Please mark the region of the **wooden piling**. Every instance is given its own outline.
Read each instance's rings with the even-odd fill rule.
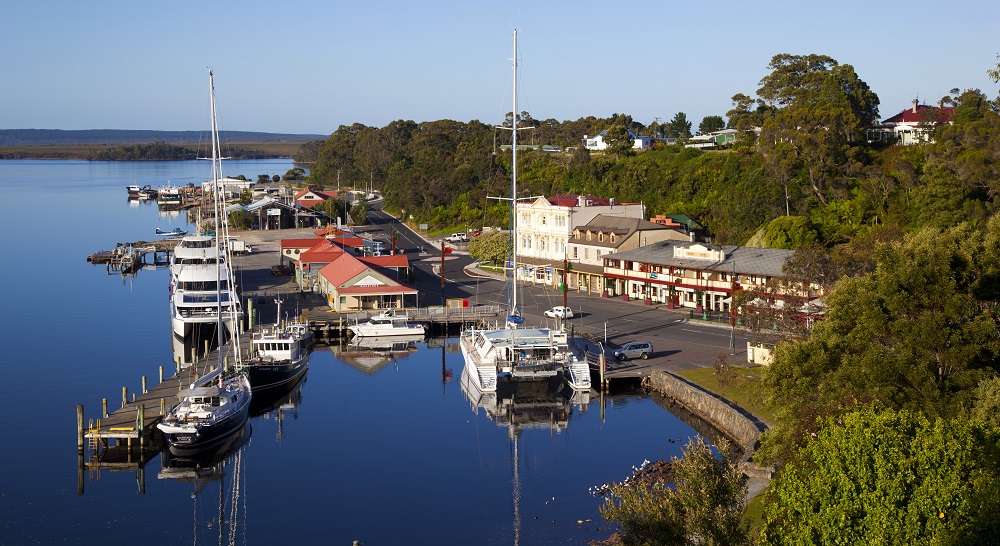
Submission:
[[[144,404],[141,403],[137,405],[138,414],[137,418],[138,422],[138,430],[140,450],[144,445],[145,427]]]
[[[102,398],[102,418],[107,418],[108,416],[107,398]]]
[[[123,386],[122,389],[122,407],[124,408],[127,404],[127,387]]]
[[[142,376],[141,381],[142,390],[142,394],[146,394],[147,392],[147,380],[146,376]]]
[[[78,440],[78,452],[83,452],[84,448],[84,429],[83,425],[84,421],[84,415],[83,417],[84,409],[83,404],[77,404],[77,418]]]
[[[162,383],[163,381],[163,365],[159,366],[159,383]]]

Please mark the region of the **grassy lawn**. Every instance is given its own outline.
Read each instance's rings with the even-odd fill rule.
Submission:
[[[770,425],[776,422],[775,415],[764,406],[761,384],[761,379],[765,369],[760,366],[751,367],[733,366],[729,377],[720,377],[714,367],[702,368],[678,372],[679,375],[705,389],[731,401],[748,411]]]

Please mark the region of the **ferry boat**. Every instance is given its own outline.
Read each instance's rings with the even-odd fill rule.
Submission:
[[[372,316],[368,321],[348,326],[349,330],[357,337],[372,337],[425,335],[426,331],[425,325],[411,321],[407,314],[397,314],[391,309],[382,313]]]
[[[516,214],[511,213],[512,240],[515,246],[511,251],[512,271],[510,298],[510,313],[504,327],[489,329],[467,329],[460,336],[460,346],[471,383],[479,390],[485,392],[496,392],[499,378],[509,378],[513,380],[542,380],[561,374],[573,389],[589,390],[591,386],[589,365],[570,348],[566,329],[525,328],[517,306],[517,258],[518,224]],[[517,197],[517,116],[514,116],[512,131],[512,159],[511,198],[504,198],[515,204]],[[513,112],[517,112],[517,33],[515,29],[514,34],[514,70]]]

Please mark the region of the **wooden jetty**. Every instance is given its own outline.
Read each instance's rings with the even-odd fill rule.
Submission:
[[[153,259],[152,265],[163,264],[169,262],[169,256],[178,242],[176,239],[147,242],[143,241],[128,243],[118,243],[114,250],[102,250],[88,256],[87,261],[94,264],[107,264],[108,273],[116,272],[124,274],[133,273],[147,264],[146,257],[151,254]]]
[[[84,404],[77,405],[78,457],[78,493],[82,495],[84,484],[84,470],[97,473],[101,470],[125,470],[138,472],[140,493],[144,493],[144,474],[143,467],[161,451],[162,436],[155,426],[178,401],[177,396],[178,392],[214,369],[218,362],[218,350],[212,350],[196,362],[183,368],[178,363],[174,364],[174,375],[164,378],[164,367],[159,367],[159,382],[155,387],[147,388],[147,377],[142,375],[140,392],[129,393],[127,387],[122,386],[120,408],[109,412],[108,399],[103,399],[100,418],[85,420]]]

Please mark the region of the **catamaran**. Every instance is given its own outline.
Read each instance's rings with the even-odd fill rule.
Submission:
[[[487,329],[467,329],[460,335],[460,346],[471,383],[482,392],[496,392],[499,378],[509,378],[513,380],[543,380],[562,374],[569,385],[574,389],[589,390],[591,385],[589,365],[570,348],[568,335],[564,328],[556,330],[545,328],[522,328],[523,321],[517,303],[517,265],[518,225],[516,212],[517,188],[517,142],[518,120],[517,97],[517,30],[513,34],[514,38],[513,79],[513,101],[511,201],[511,234],[512,261],[510,285],[510,313],[503,328]]]

